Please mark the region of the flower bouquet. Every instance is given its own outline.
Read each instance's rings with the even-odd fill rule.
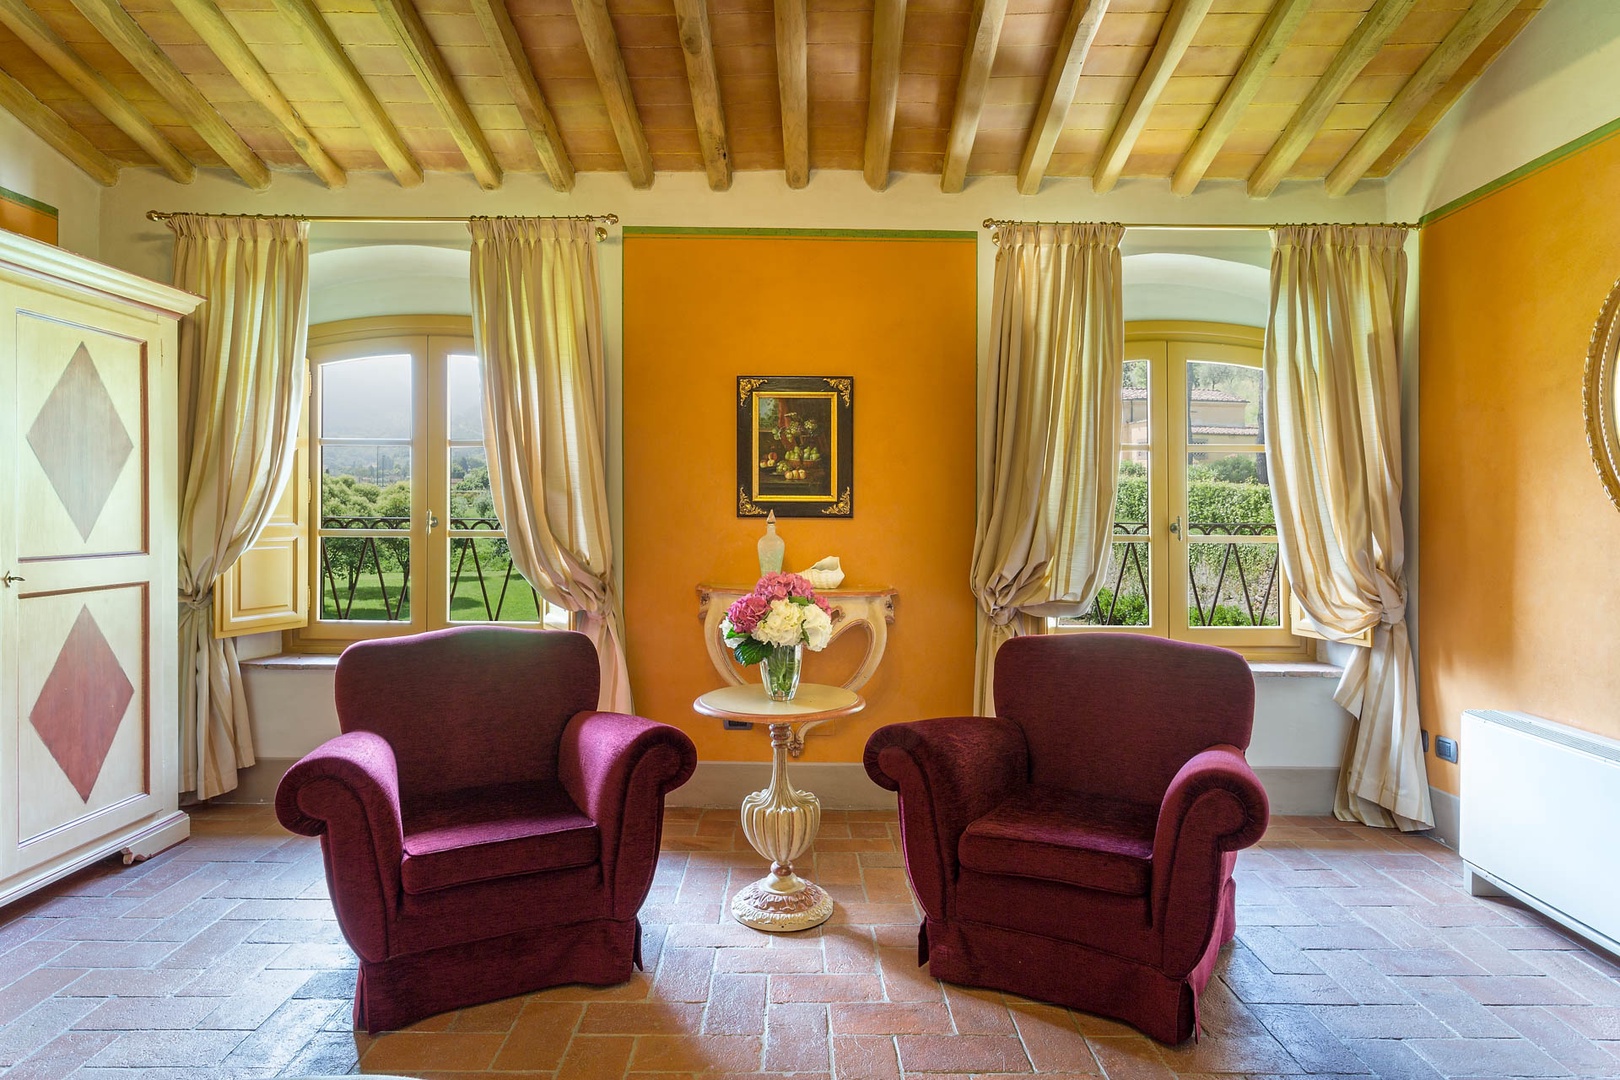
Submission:
[[[745,666],[761,663],[762,679],[767,695],[774,700],[791,700],[798,687],[802,648],[820,652],[831,640],[832,620],[827,601],[817,596],[806,577],[790,573],[767,573],[760,579],[752,592],[733,602],[721,624],[721,634],[738,662]]]

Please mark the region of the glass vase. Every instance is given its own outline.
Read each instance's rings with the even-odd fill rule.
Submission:
[[[796,693],[800,680],[802,653],[803,645],[773,647],[760,662],[762,681],[766,694],[771,700],[780,701],[792,700]]]

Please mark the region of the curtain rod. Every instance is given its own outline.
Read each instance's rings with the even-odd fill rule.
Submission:
[[[310,223],[417,224],[467,224],[471,219],[466,216],[398,216],[376,215],[288,215]],[[617,224],[619,220],[618,214],[611,213],[564,216],[565,220],[578,220]],[[145,215],[148,220],[165,223],[179,212],[151,210]],[[599,242],[605,240],[608,234],[605,228],[598,226],[595,233]],[[256,217],[266,215],[246,215]]]
[[[1249,231],[1282,227],[1332,225],[1342,224],[1349,225],[1355,223],[1313,223],[1287,222],[1267,224],[1219,223],[1121,223],[1123,228],[1130,230],[1174,231],[1191,230],[1216,231]],[[1028,222],[1005,219],[986,218],[982,223],[981,228],[991,229],[1020,224],[1060,224],[1055,222]],[[1416,223],[1377,223],[1383,226],[1414,229],[1419,227]]]

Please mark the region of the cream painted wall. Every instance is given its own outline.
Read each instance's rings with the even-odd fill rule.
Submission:
[[[1612,0],[1551,0],[1465,94],[1393,175],[1388,186],[1391,215],[1411,221],[1500,177],[1529,162],[1620,117],[1620,4]]]
[[[58,208],[59,246],[92,258],[99,258],[101,199],[105,189],[74,166],[7,112],[0,108],[0,186]]]

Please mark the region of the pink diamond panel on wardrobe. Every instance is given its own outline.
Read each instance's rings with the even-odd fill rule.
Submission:
[[[19,596],[18,619],[29,628],[19,646],[23,655],[19,690],[23,724],[19,730],[20,838],[24,843],[147,793],[148,697],[143,673],[147,643],[147,586],[136,584]]]
[[[120,723],[135,691],[88,607],[82,607],[28,717],[45,746],[82,799],[88,802]]]

